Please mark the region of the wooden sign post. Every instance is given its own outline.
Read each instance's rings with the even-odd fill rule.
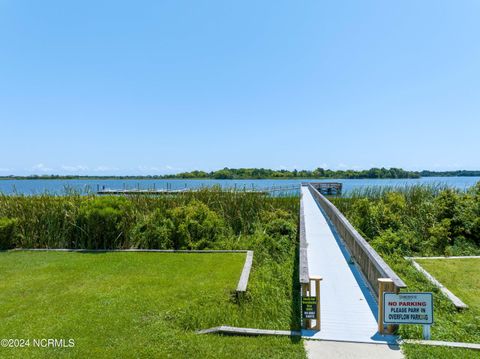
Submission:
[[[384,318],[384,309],[383,300],[385,292],[395,292],[395,287],[392,279],[388,278],[379,278],[378,281],[378,330],[379,334],[389,334],[393,333],[398,326],[390,325],[387,327],[387,331],[385,331]]]

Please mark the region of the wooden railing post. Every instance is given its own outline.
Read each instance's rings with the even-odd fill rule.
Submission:
[[[378,330],[379,334],[385,334],[384,320],[383,301],[383,292],[395,292],[395,287],[392,279],[388,278],[378,278]]]
[[[391,324],[387,325],[387,333],[389,334],[393,334],[398,328],[399,327],[398,324]],[[400,289],[394,285],[394,283],[392,283],[392,284],[389,291],[394,293],[399,295]]]
[[[313,276],[309,278],[311,279],[310,280],[315,282],[316,302],[316,310],[317,316],[315,325],[316,326],[311,329],[314,329],[318,331],[320,331],[321,327],[321,323],[320,300],[320,283],[322,279],[322,277],[318,276]]]

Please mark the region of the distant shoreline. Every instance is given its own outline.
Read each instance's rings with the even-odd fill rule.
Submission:
[[[296,180],[313,180],[317,179],[321,180],[334,179],[415,179],[429,177],[480,177],[480,170],[436,171],[422,170],[424,171],[407,171],[402,169],[394,168],[389,169],[383,168],[374,168],[367,170],[356,171],[354,170],[326,170],[319,168],[312,171],[306,170],[295,171],[246,168],[234,169],[224,168],[224,169],[210,172],[198,171],[186,172],[168,175],[143,175],[121,176],[110,175],[106,176],[78,175],[38,175],[18,176],[14,175],[4,176],[0,176],[0,180]]]

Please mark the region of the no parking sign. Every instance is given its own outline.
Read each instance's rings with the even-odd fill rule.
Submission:
[[[433,297],[432,293],[425,292],[417,293],[400,293],[398,294],[385,292],[383,297],[384,321],[385,324],[414,324],[429,325],[433,324]]]

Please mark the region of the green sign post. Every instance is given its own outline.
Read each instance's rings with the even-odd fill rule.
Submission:
[[[314,296],[303,296],[302,299],[302,315],[304,319],[317,319],[317,298]]]

